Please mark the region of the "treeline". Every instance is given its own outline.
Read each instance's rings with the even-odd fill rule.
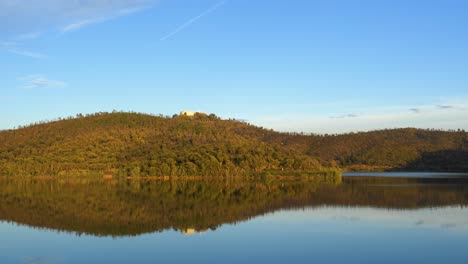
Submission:
[[[263,136],[276,132],[270,131],[233,120],[222,120],[214,115],[197,114],[193,117],[179,116],[167,117],[133,113],[115,112],[89,115],[28,126],[20,129],[0,132],[0,175],[12,176],[21,175],[31,176],[46,175],[66,175],[70,176],[95,174],[99,175],[110,174],[117,176],[238,176],[259,174],[268,171],[316,171],[321,170],[320,162],[299,151],[263,141]]]
[[[340,167],[346,170],[401,170],[468,171],[468,133],[462,130],[454,131],[426,130],[410,128],[385,130],[337,135],[313,135],[282,133],[254,126],[242,121],[221,119],[215,115],[198,114],[193,117],[152,115],[137,113],[115,112],[81,115],[39,124],[34,124],[13,130],[0,131],[0,176],[45,176],[110,175],[123,177],[128,176],[246,176],[270,174],[307,174],[330,170]]]
[[[312,136],[307,154],[318,159],[327,164],[337,164],[348,169],[367,170],[377,169],[390,170],[457,171],[468,171],[468,133],[463,130],[444,131],[440,130],[427,130],[411,128],[393,129],[328,136]]]

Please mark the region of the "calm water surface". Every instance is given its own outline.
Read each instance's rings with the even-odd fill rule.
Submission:
[[[343,174],[343,176],[348,177],[364,176],[365,177],[384,177],[407,178],[468,178],[468,173],[450,173],[420,172],[348,172]]]
[[[416,263],[468,263],[468,223],[468,186],[462,174],[456,177],[431,177],[382,177],[387,175],[356,175],[338,180],[320,179],[285,180],[204,182],[200,181],[136,181],[116,182],[4,180],[0,181],[0,263],[265,263]]]

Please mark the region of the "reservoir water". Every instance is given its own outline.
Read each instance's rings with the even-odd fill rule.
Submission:
[[[155,181],[133,180],[126,181],[60,180],[0,180],[0,263],[242,263],[466,263],[468,259],[468,208],[468,188],[467,175],[430,174],[425,176],[412,174],[354,174],[345,174],[339,181],[322,178],[294,179],[265,179],[261,181],[230,180],[216,181]]]

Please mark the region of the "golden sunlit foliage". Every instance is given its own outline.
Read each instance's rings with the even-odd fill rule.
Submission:
[[[115,112],[84,115],[26,126],[13,130],[0,131],[0,176],[50,176],[111,175],[115,177],[138,176],[243,176],[281,174],[301,175],[330,170],[334,171],[337,166],[347,169],[370,170],[380,169],[399,170],[468,171],[468,134],[464,131],[446,131],[411,129],[398,129],[336,135],[307,135],[295,133],[281,133],[253,126],[244,122],[233,120],[222,120],[214,115],[197,114],[193,117],[181,116],[159,116],[135,113]]]
[[[372,170],[372,167],[379,167],[388,170],[447,171],[468,171],[468,133],[462,130],[454,131],[426,130],[410,128],[403,129],[383,130],[361,133],[353,133],[338,135],[312,137],[307,153],[325,162],[335,162],[343,167],[354,167],[358,170]]]
[[[235,120],[221,120],[214,115],[197,114],[193,117],[178,116],[168,117],[131,113],[122,113],[114,112],[89,115],[33,125],[15,130],[0,132],[0,175],[28,176],[47,175],[65,175],[69,176],[97,174],[99,175],[110,174],[117,176],[239,176],[257,174],[266,171],[315,171],[321,169],[318,161],[296,150],[284,148],[279,144],[268,144],[262,137],[274,132],[259,128]]]

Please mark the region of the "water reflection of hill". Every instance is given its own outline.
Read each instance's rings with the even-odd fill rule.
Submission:
[[[216,228],[224,223],[234,223],[280,209],[290,209],[308,206],[360,206],[396,209],[405,209],[468,204],[468,185],[463,182],[426,182],[420,179],[382,179],[344,178],[342,185],[322,178],[312,180],[284,181],[151,181],[100,182],[85,180],[64,181],[56,180],[0,180],[0,220],[11,221],[36,227],[98,235],[125,236],[174,229],[187,233]]]

